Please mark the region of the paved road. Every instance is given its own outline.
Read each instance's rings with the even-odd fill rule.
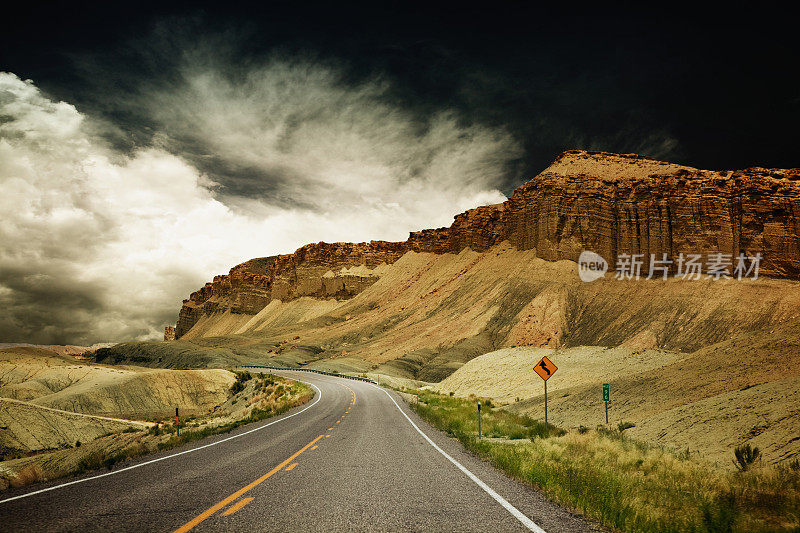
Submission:
[[[461,445],[419,419],[396,395],[368,383],[301,372],[279,372],[314,385],[319,391],[313,401],[278,417],[183,447],[119,465],[109,472],[101,471],[78,478],[0,493],[0,531],[350,531],[589,531],[598,529],[545,499],[540,493],[510,479],[462,450]]]

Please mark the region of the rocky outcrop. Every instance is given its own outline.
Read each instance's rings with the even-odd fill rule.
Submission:
[[[676,258],[681,254],[701,254],[704,258],[710,253],[761,255],[760,275],[800,278],[800,169],[781,170],[760,168],[720,172],[701,170],[658,161],[639,156],[577,151],[567,151],[537,177],[518,188],[506,202],[470,210],[456,216],[452,227],[413,233],[409,241],[412,249],[438,253],[457,252],[466,247],[480,252],[505,240],[520,250],[534,249],[541,258],[551,260],[576,260],[583,249],[592,250],[610,261],[612,270],[617,257],[623,254]]]
[[[164,341],[168,341],[175,340],[176,336],[176,330],[174,326],[165,326],[164,335]]]
[[[363,265],[369,269],[384,263],[391,264],[409,250],[405,244],[380,241],[373,241],[368,243],[317,243],[305,245],[292,254],[255,259],[236,266],[226,275],[215,276],[213,280],[184,300],[176,328],[176,338],[180,338],[204,315],[226,311],[239,314],[256,314],[272,300],[290,300],[303,296],[348,299],[376,281],[378,277],[339,271],[350,267]]]
[[[456,216],[451,227],[412,232],[406,242],[320,243],[305,245],[292,254],[252,260],[232,268],[228,275],[218,276],[183,303],[175,333],[178,339],[203,315],[221,311],[255,314],[273,299],[288,300],[303,296],[350,298],[378,279],[339,271],[355,266],[372,268],[383,263],[391,264],[408,251],[437,253],[457,253],[466,248],[481,252],[504,241],[521,250],[535,250],[539,257],[549,260],[576,260],[582,250],[592,250],[608,260],[612,269],[621,254],[641,254],[645,265],[652,254],[660,260],[664,253],[672,262],[682,254],[724,254],[754,256],[761,254],[760,275],[800,279],[800,169],[787,170],[756,168],[737,171],[707,171],[663,162],[631,154],[624,155],[568,150],[536,177],[518,188],[506,202],[473,209]]]

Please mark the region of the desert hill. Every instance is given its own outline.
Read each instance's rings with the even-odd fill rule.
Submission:
[[[103,435],[131,428],[139,429],[150,425],[146,420],[169,419],[177,405],[185,416],[204,413],[227,400],[234,377],[230,371],[220,369],[179,371],[130,367],[111,367],[86,363],[55,350],[38,347],[14,347],[0,350],[0,450],[4,453],[36,451],[74,445],[78,441],[87,442]]]
[[[686,450],[731,469],[731,449],[745,441],[762,450],[766,461],[773,463],[800,456],[800,359],[800,335],[794,332],[780,331],[759,339],[742,337],[686,354],[667,351],[593,346],[559,349],[521,347],[503,349],[480,356],[470,361],[442,382],[430,385],[434,391],[466,397],[473,395],[506,404],[507,409],[537,417],[544,416],[543,382],[530,370],[544,354],[560,368],[548,381],[549,417],[553,423],[566,427],[593,427],[604,423],[604,408],[601,396],[601,383],[609,383],[611,390],[609,420],[613,428],[622,421],[635,423],[625,434],[677,450]]]

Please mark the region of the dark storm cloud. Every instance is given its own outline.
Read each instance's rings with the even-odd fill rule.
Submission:
[[[76,343],[158,337],[164,322],[173,322],[181,299],[211,277],[250,257],[289,252],[310,241],[404,240],[410,230],[448,224],[456,213],[475,206],[504,200],[496,186],[519,151],[516,141],[503,129],[463,123],[447,108],[423,118],[398,106],[385,97],[391,85],[378,77],[351,82],[338,65],[302,57],[270,56],[232,76],[222,52],[206,43],[178,61],[172,83],[151,81],[133,92],[103,97],[104,106],[116,101],[126,115],[134,109],[154,133],[144,147],[135,142],[121,151],[108,141],[126,129],[105,119],[97,119],[40,92],[34,83],[0,72],[0,111],[6,118],[0,126],[0,177],[4,223],[0,230],[0,295],[6,304],[0,310],[0,332],[3,341],[71,342]]]

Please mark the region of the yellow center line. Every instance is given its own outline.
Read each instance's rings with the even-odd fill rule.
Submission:
[[[298,467],[298,463],[295,462],[286,467],[285,471],[290,471],[294,469],[297,465]]]
[[[310,450],[314,450],[318,448],[318,447],[319,446],[315,445],[311,447]]]
[[[234,513],[239,510],[255,498],[249,497],[242,499],[228,509],[224,513],[223,511],[223,516],[228,516]]]
[[[325,438],[329,438],[331,435],[330,434],[326,434],[325,437]]]
[[[331,431],[335,428],[332,427],[327,429],[329,430],[330,431]]]
[[[258,485],[289,464],[297,457],[313,445],[324,437],[320,435],[292,455],[267,473],[208,509],[176,530],[175,533],[186,533],[204,521],[212,515]]]
[[[341,420],[337,420],[335,423],[337,424],[340,423]]]

